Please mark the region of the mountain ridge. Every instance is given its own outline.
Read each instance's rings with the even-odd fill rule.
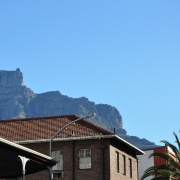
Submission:
[[[9,71],[1,70],[0,73],[0,118],[1,120],[5,119],[24,118],[43,116],[52,116],[57,115],[76,114],[80,116],[92,113],[96,113],[96,117],[89,119],[89,121],[98,125],[113,132],[116,126],[116,134],[133,144],[142,149],[145,148],[155,146],[155,144],[145,139],[141,139],[135,136],[131,136],[127,135],[127,131],[123,128],[123,124],[122,117],[118,110],[113,106],[106,104],[96,104],[92,101],[85,97],[76,98],[68,97],[67,95],[63,95],[58,91],[51,91],[38,94],[34,93],[31,89],[25,86],[24,82],[23,74],[18,67],[15,71]]]

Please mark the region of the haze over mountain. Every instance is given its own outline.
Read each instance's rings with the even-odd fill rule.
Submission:
[[[24,118],[44,116],[64,115],[71,114],[76,114],[79,116],[86,115],[92,113],[96,113],[96,117],[89,119],[90,122],[97,124],[102,127],[111,131],[114,131],[114,127],[116,127],[116,134],[133,144],[142,149],[149,148],[155,146],[155,144],[145,139],[141,139],[135,136],[131,136],[127,135],[127,131],[123,128],[123,124],[122,117],[118,110],[114,107],[110,105],[104,104],[95,104],[94,102],[90,101],[86,97],[74,98],[63,95],[58,91],[54,91],[37,94],[35,93],[29,88],[24,85],[23,74],[18,67],[15,71],[7,71],[1,70],[0,73],[0,120],[19,118]]]

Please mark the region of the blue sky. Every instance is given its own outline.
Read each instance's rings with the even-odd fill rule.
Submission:
[[[0,3],[0,70],[14,70],[19,67],[24,75],[25,85],[31,88],[35,93],[39,93],[58,90],[65,95],[78,98],[84,96],[96,103],[109,104],[116,107],[120,112],[123,118],[123,124],[129,135],[135,135],[141,138],[145,138],[158,144],[164,139],[174,143],[174,139],[172,133],[174,131],[178,134],[180,128],[179,124],[180,120],[180,59],[180,12],[179,14],[180,1],[158,0],[160,1],[127,1],[115,0],[111,1],[103,0],[91,0],[87,1],[81,0],[68,0],[70,1],[56,0],[51,1],[44,0],[34,1],[36,0],[19,1],[2,0]]]

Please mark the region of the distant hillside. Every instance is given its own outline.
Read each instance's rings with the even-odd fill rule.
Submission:
[[[96,113],[96,117],[89,119],[92,122],[101,126],[106,129],[111,130],[109,131],[114,131],[114,127],[116,127],[116,133],[123,138],[129,142],[137,146],[142,149],[145,148],[155,146],[155,144],[145,139],[141,139],[135,136],[128,136],[126,130],[122,128],[123,126],[122,118],[118,110],[114,107],[110,105],[104,104],[96,104],[90,101],[86,97],[76,98],[72,98],[62,94],[58,91],[53,91],[40,94],[35,94],[31,89],[27,88],[24,84],[23,78],[23,74],[20,69],[16,69],[16,71],[0,71],[0,119],[2,120],[6,119],[23,118],[27,117],[50,116],[57,115],[76,114],[80,116],[92,113]]]

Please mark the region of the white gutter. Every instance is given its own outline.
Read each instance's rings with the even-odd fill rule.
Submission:
[[[145,154],[144,152],[135,146],[123,139],[116,135],[105,135],[99,136],[99,135],[97,136],[89,136],[77,137],[61,138],[57,138],[52,141],[54,142],[65,141],[80,140],[96,139],[100,139],[102,138],[106,139],[107,138],[114,138],[121,142],[122,142],[131,148],[137,151],[141,154]],[[50,140],[51,139],[42,139],[38,140],[33,140],[21,141],[17,141],[14,143],[22,144],[37,143],[43,143],[48,142],[49,144]]]
[[[25,147],[12,142],[4,139],[2,138],[0,138],[0,142],[10,146],[13,147],[14,147],[21,150],[25,151],[32,154],[37,155],[44,158],[48,160],[52,160],[54,159],[50,157],[38,152]]]

